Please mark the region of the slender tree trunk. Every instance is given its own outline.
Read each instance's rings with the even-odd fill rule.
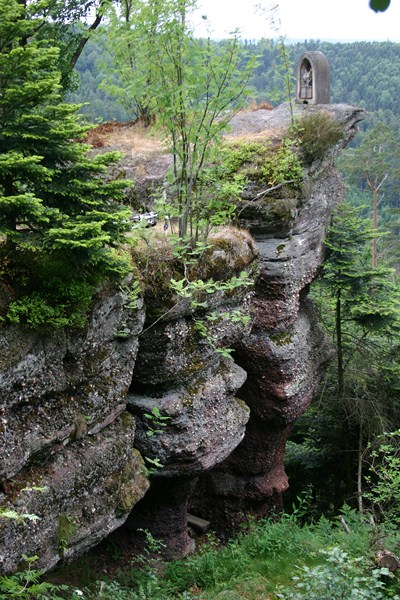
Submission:
[[[104,0],[100,4],[94,20],[93,22],[87,30],[87,34],[84,36],[82,36],[72,56],[70,62],[70,68],[68,73],[62,75],[61,80],[62,86],[66,82],[71,72],[74,68],[86,45],[90,38],[91,33],[97,29],[102,21],[104,5],[105,4]]]
[[[379,190],[388,177],[388,173],[384,174],[379,183],[377,176],[372,182],[372,178],[367,174],[366,179],[369,187],[373,195],[373,230],[374,232],[372,250],[372,264],[373,268],[377,268],[377,237],[378,215],[378,194]]]
[[[337,358],[337,374],[338,396],[339,402],[343,405],[345,391],[343,347],[342,330],[342,317],[341,312],[342,308],[341,301],[341,291],[339,288],[336,292],[335,323]],[[341,446],[343,454],[343,463],[342,468],[343,478],[345,485],[345,495],[348,499],[353,493],[354,488],[351,434],[350,429],[344,425],[342,432],[342,442]]]
[[[363,432],[363,423],[361,418],[359,429],[358,457],[357,476],[357,493],[358,509],[360,513],[363,513],[363,508],[362,485],[362,474],[363,452],[362,444]]]
[[[336,292],[335,323],[336,336],[337,356],[337,365],[338,387],[338,391],[340,400],[342,400],[344,395],[344,371],[343,354],[342,331],[341,308],[341,291],[339,288]]]
[[[377,220],[378,198],[378,194],[377,189],[373,188],[373,227],[374,235],[373,239],[372,256],[372,264],[373,268],[377,268]]]

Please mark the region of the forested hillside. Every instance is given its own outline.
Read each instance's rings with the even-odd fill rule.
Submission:
[[[330,65],[331,73],[331,102],[336,103],[342,102],[359,105],[374,113],[378,111],[388,117],[391,113],[398,115],[400,111],[400,44],[389,42],[369,42],[333,43],[310,40],[303,43],[288,44],[287,49],[294,65],[303,52],[318,50],[323,52],[326,56]],[[254,83],[259,96],[269,97],[275,85],[280,87],[280,80],[276,73],[275,65],[279,58],[279,44],[267,40],[263,40],[255,44],[247,44],[252,52],[261,53],[261,63],[258,68]]]
[[[331,70],[331,102],[336,103],[343,102],[365,107],[370,114],[367,123],[372,123],[379,119],[398,128],[397,119],[400,113],[400,44],[389,42],[369,42],[333,43],[311,40],[306,42],[286,45],[293,68],[303,51],[320,50],[325,54],[329,62]],[[102,66],[112,61],[111,56],[107,54],[100,34],[96,40],[92,39],[86,48],[77,65],[80,83],[78,89],[70,96],[75,101],[91,102],[91,106],[84,109],[93,120],[119,119],[124,120],[134,117],[130,111],[120,107],[101,87],[102,75]],[[283,89],[281,72],[279,68],[281,47],[279,43],[271,40],[261,40],[257,42],[247,41],[243,42],[243,50],[259,56],[259,65],[251,82],[255,89],[255,98],[260,101],[268,101],[275,105],[286,99]]]

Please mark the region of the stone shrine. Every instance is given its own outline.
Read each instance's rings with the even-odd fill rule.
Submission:
[[[296,92],[296,102],[303,104],[329,104],[330,100],[330,73],[329,64],[324,54],[319,51],[310,51],[303,54],[300,58],[297,65],[296,74],[297,87]]]

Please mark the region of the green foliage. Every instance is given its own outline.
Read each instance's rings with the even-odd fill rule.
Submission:
[[[82,327],[86,321],[86,315],[92,298],[93,288],[87,283],[83,281],[73,281],[68,285],[60,281],[58,286],[53,280],[55,295],[51,294],[51,287],[47,281],[43,292],[34,291],[18,300],[11,302],[7,315],[7,320],[11,323],[22,323],[28,327],[34,329],[44,327],[62,328],[67,326],[72,327]]]
[[[33,564],[38,560],[37,556],[30,557],[23,555],[23,560],[27,565],[27,569],[19,572],[13,575],[8,575],[0,576],[0,600],[8,600],[11,598],[19,598],[35,600],[62,600],[66,598],[63,592],[70,591],[67,585],[57,585],[41,581],[42,572],[32,568]]]
[[[161,470],[164,466],[161,462],[159,458],[151,458],[147,456],[143,456],[146,463],[146,469],[148,474],[151,475],[157,473],[160,468]]]
[[[28,556],[24,554],[22,556],[26,568],[12,575],[0,575],[0,600],[6,600],[10,598],[22,598],[36,600],[45,600],[46,598],[52,600],[63,600],[64,595],[60,596],[57,592],[63,592],[69,590],[68,586],[62,585],[55,585],[51,583],[41,581],[42,572],[32,568],[34,563],[38,560],[38,556]],[[35,521],[39,519],[38,515],[31,514],[19,513],[13,510],[0,508],[0,519],[12,520],[18,524],[26,524],[26,521]],[[32,491],[45,492],[46,488],[34,486],[25,489],[22,491]]]
[[[342,127],[329,113],[323,111],[319,111],[314,113],[305,113],[301,118],[296,120],[296,136],[300,143],[300,151],[302,159],[306,164],[310,164],[315,160],[322,158],[324,154],[344,137],[344,131]]]
[[[35,521],[40,520],[38,516],[34,514],[24,513],[19,513],[13,510],[8,509],[0,507],[0,520],[3,519],[12,520],[18,523],[26,524],[26,521]]]
[[[358,210],[344,203],[335,214],[326,242],[327,256],[320,279],[313,284],[311,295],[318,308],[321,321],[337,352],[327,367],[326,374],[312,408],[296,423],[286,459],[287,469],[291,482],[292,493],[296,493],[306,481],[312,485],[317,508],[328,511],[335,510],[346,500],[353,503],[357,500],[359,508],[363,509],[363,498],[368,452],[368,444],[385,431],[396,429],[400,421],[399,370],[399,291],[392,271],[381,265],[374,269],[371,264],[371,243],[375,235],[369,219],[360,219]]]
[[[376,188],[382,181],[385,185],[383,191],[390,192],[391,187],[398,189],[400,178],[400,171],[398,167],[398,163],[400,156],[400,143],[398,131],[386,123],[382,122],[377,122],[362,138],[357,148],[350,148],[345,151],[340,163],[341,166],[346,173],[346,177],[349,182],[359,184],[364,187],[370,181]]]
[[[190,281],[186,278],[178,280],[171,279],[171,285],[175,293],[182,297],[189,300],[191,308],[195,311],[199,309],[207,307],[207,296],[219,293],[232,293],[235,289],[240,288],[252,287],[254,282],[244,270],[238,276],[234,276],[224,281],[215,281],[212,279],[205,281],[198,279]],[[219,347],[217,338],[218,334],[213,326],[216,321],[220,322],[225,319],[234,323],[241,323],[244,327],[249,321],[251,317],[238,310],[234,310],[221,313],[213,312],[204,319],[195,318],[195,328],[203,339],[219,354],[228,359],[233,351],[233,349],[225,347]]]
[[[73,519],[70,515],[64,514],[60,514],[58,518],[57,536],[58,546],[60,552],[62,555],[67,548],[69,542],[76,530],[76,525]]]
[[[166,2],[140,2],[124,5],[124,10],[111,12],[108,40],[116,61],[112,75],[113,83],[108,89],[114,93],[119,91],[135,102],[138,114],[148,122],[153,121],[171,148],[174,157],[170,183],[170,194],[179,223],[179,235],[184,237],[188,234],[196,241],[202,233],[204,226],[219,209],[219,203],[215,197],[209,195],[204,184],[210,175],[206,168],[234,111],[240,107],[246,94],[246,86],[255,62],[253,58],[246,58],[244,50],[237,36],[233,36],[217,47],[209,40],[199,40],[195,38],[189,24],[189,18],[196,5],[195,0],[170,0]],[[228,205],[224,202],[225,211]]]
[[[162,433],[171,417],[164,415],[162,415],[158,407],[154,406],[149,413],[144,413],[144,416],[147,420],[149,424],[146,430],[146,436],[151,437],[155,434]]]
[[[383,12],[387,10],[387,9],[390,5],[390,0],[370,0],[369,4],[371,9],[375,11],[376,12]]]
[[[87,285],[94,287],[102,279],[119,276],[130,268],[120,249],[129,225],[129,211],[121,206],[125,182],[106,181],[106,167],[119,158],[114,152],[91,159],[87,156],[88,147],[78,141],[87,130],[76,119],[76,107],[63,103],[60,94],[60,74],[57,69],[59,50],[47,40],[38,40],[34,34],[44,5],[31,4],[27,7],[16,0],[9,2],[0,0],[0,76],[3,92],[0,98],[0,259],[7,267],[2,276],[5,282],[13,287],[17,297],[11,313],[11,320],[24,322],[32,310],[34,314],[29,325],[35,327],[42,323],[58,326],[66,324],[81,324],[87,305]],[[82,311],[73,304],[79,294],[78,287],[83,293]],[[65,275],[68,283],[62,288]]]
[[[291,125],[294,126],[294,117],[293,108],[294,94],[296,86],[296,80],[294,74],[294,68],[289,48],[285,42],[285,37],[282,33],[282,28],[279,13],[279,5],[278,3],[269,7],[270,13],[270,22],[273,29],[278,38],[276,44],[277,53],[276,62],[274,66],[274,74],[280,82],[280,86],[275,86],[271,97],[274,101],[279,102],[285,101],[289,103],[291,118]],[[279,89],[282,85],[283,89]]]
[[[222,156],[227,173],[239,173],[244,177],[246,182],[250,179],[264,180],[267,185],[272,186],[279,184],[290,183],[299,184],[303,177],[302,167],[298,158],[293,150],[293,142],[287,138],[278,144],[253,142],[242,142],[232,143],[224,149]]]
[[[51,0],[43,0],[34,7],[30,7],[36,18],[37,26],[34,33],[38,40],[46,42],[51,40],[52,44],[60,48],[57,66],[62,75],[61,80],[63,90],[73,89],[76,85],[76,79],[74,71],[75,64],[91,35],[100,24],[104,8],[109,0],[90,0],[83,2],[76,0],[68,0],[68,2],[55,2]]]
[[[215,281],[211,278],[206,281],[199,279],[189,281],[186,277],[179,280],[171,279],[171,286],[175,293],[184,298],[190,299],[192,308],[206,307],[207,296],[213,295],[219,292],[232,292],[238,288],[252,287],[255,283],[244,270],[237,276],[232,276],[226,281]]]
[[[328,551],[320,551],[326,558],[326,563],[313,567],[303,566],[301,575],[293,577],[294,586],[278,593],[276,597],[291,600],[337,600],[364,599],[377,600],[387,598],[386,587],[381,577],[389,575],[389,571],[385,569],[374,569],[370,572],[362,573],[364,558],[357,558],[349,559],[348,554],[339,548],[335,547]],[[400,598],[396,594],[393,598]]]
[[[135,560],[143,564],[148,568],[148,557],[154,558],[155,557],[160,558],[162,551],[166,546],[163,542],[154,538],[154,537],[148,529],[139,528],[137,531],[143,533],[145,537],[144,555],[143,553],[138,557]]]
[[[370,547],[371,527],[353,511],[346,509],[344,515],[352,533],[347,534],[339,524],[323,518],[313,524],[301,524],[298,515],[284,515],[278,520],[271,519],[249,523],[243,533],[222,547],[211,533],[208,539],[192,557],[164,564],[158,573],[154,565],[160,565],[156,550],[141,557],[143,569],[139,570],[136,562],[132,569],[120,574],[114,582],[101,584],[102,596],[106,600],[163,600],[201,598],[205,600],[224,598],[257,600],[261,598],[349,598],[397,598],[398,586],[396,579],[380,578],[385,571],[375,570]],[[95,590],[88,594],[88,600],[98,598],[98,584]],[[329,580],[331,580],[331,595],[326,595]],[[315,568],[315,581],[311,578]],[[337,583],[337,593],[334,585],[333,580]]]
[[[359,217],[359,211],[344,203],[339,208],[336,212],[325,243],[329,253],[323,267],[321,282],[332,298],[337,298],[340,293],[340,307],[341,313],[339,317],[347,322],[351,320],[363,327],[389,327],[398,323],[398,295],[392,281],[392,271],[386,267],[372,268],[371,263],[370,245],[375,235],[370,219],[363,219]]]
[[[293,97],[294,77],[292,66],[305,51],[323,51],[335,76],[331,78],[331,103],[345,103],[368,108],[368,118],[360,125],[362,132],[373,126],[376,121],[383,121],[393,129],[398,129],[398,118],[400,114],[400,65],[398,60],[399,44],[392,42],[370,42],[362,41],[346,43],[340,42],[329,42],[312,39],[301,42],[285,44],[287,68],[281,58],[282,46],[278,23],[277,40],[265,39],[254,41],[247,40],[243,46],[246,50],[256,56],[258,60],[250,80],[259,102],[267,101],[276,104],[288,99],[286,75],[291,78],[291,89],[290,96]],[[104,120],[114,118],[116,105],[110,106],[110,102],[99,88],[101,77],[97,63],[100,57],[105,61],[112,61],[111,57],[106,54],[101,35],[97,40],[91,40],[86,47],[77,65],[81,78],[81,86],[74,97],[78,103],[89,100],[93,105],[85,108],[97,121],[101,115]],[[129,120],[133,116],[120,112],[121,120]],[[224,45],[224,41],[213,41],[214,48]],[[357,145],[362,140],[362,135],[358,134],[353,143]]]
[[[383,517],[387,523],[397,526],[400,522],[400,429],[394,432],[379,436],[373,445],[370,445],[369,474],[366,478],[367,484],[369,488],[364,493],[364,497],[372,502],[373,507],[377,508],[379,517]]]
[[[400,135],[397,127],[378,121],[363,137],[357,148],[349,148],[343,153],[339,165],[345,176],[345,179],[351,187],[349,195],[356,202],[368,203],[369,209],[367,214],[372,213],[376,229],[384,229],[388,232],[383,236],[377,237],[374,243],[374,249],[375,263],[379,262],[381,255],[389,258],[394,266],[398,266],[400,255],[400,249],[398,239],[399,225],[397,216],[398,208],[400,177],[399,161],[400,157]]]

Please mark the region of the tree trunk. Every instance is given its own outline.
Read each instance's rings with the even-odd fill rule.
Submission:
[[[372,256],[372,264],[373,268],[377,268],[377,218],[378,198],[378,194],[377,189],[373,188],[373,227],[374,235],[373,239]]]
[[[363,513],[363,508],[362,485],[362,474],[363,452],[362,444],[363,430],[363,424],[361,419],[359,430],[359,434],[358,455],[357,478],[357,495],[358,509],[360,513]]]
[[[339,288],[336,293],[335,321],[336,340],[337,354],[337,364],[338,386],[338,391],[340,400],[342,400],[344,395],[344,372],[343,355],[342,332],[341,307],[341,291]]]

